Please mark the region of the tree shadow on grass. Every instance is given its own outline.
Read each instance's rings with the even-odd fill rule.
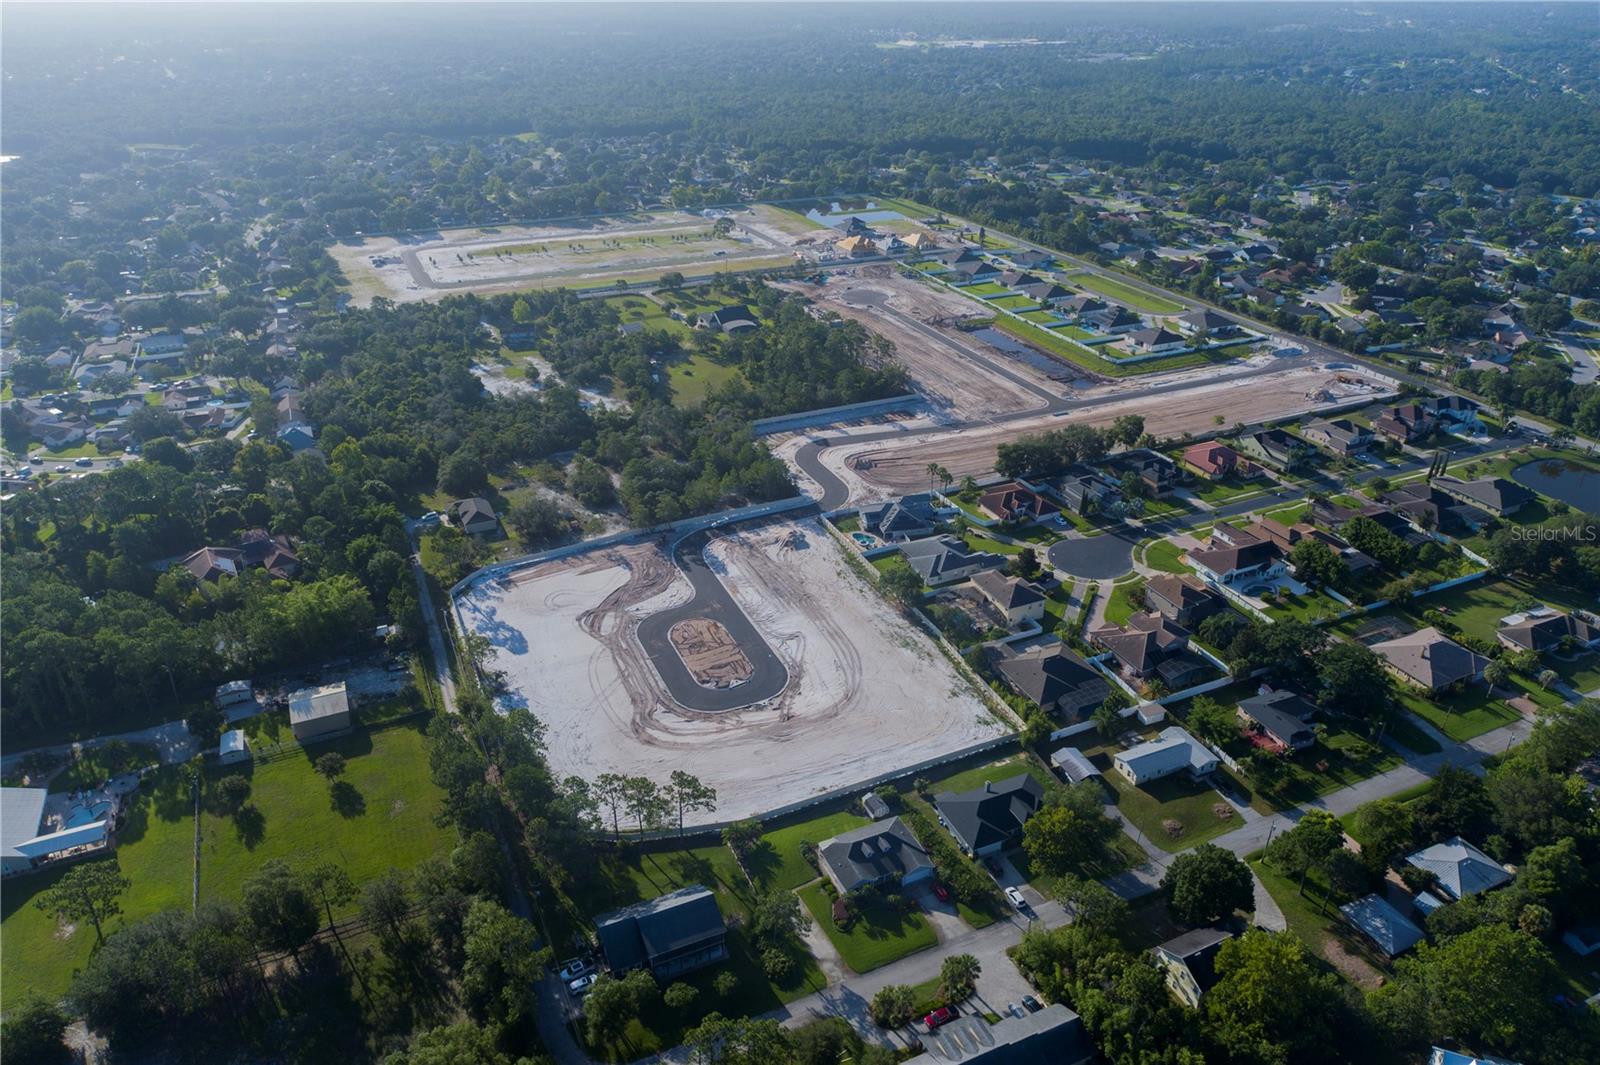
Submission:
[[[236,833],[243,846],[248,850],[252,850],[264,839],[266,823],[265,815],[253,804],[245,804],[233,815],[233,822]]]
[[[340,780],[333,783],[330,789],[331,807],[344,818],[351,818],[364,815],[366,811],[366,800],[359,790],[347,781]]]

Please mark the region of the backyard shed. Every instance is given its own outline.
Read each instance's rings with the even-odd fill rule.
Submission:
[[[305,743],[344,734],[354,726],[344,682],[312,688],[300,689],[289,696],[291,730],[298,742]]]

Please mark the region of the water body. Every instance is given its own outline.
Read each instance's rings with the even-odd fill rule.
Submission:
[[[1512,470],[1512,478],[1519,483],[1542,494],[1561,500],[1589,514],[1600,514],[1600,470],[1577,463],[1564,460],[1539,460],[1522,465]]]
[[[905,220],[905,216],[898,211],[876,208],[875,204],[869,202],[863,210],[845,210],[839,203],[835,202],[830,205],[830,212],[825,214],[814,208],[807,211],[806,218],[824,225],[836,227],[847,222],[851,217],[858,218],[867,224]]]
[[[984,327],[970,332],[969,335],[1024,363],[1047,377],[1076,389],[1085,389],[1093,386],[1095,382],[1090,378],[1069,376],[1070,370],[1065,363],[1041,352],[992,327]]]

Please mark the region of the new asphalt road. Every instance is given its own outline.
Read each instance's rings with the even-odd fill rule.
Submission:
[[[695,594],[688,602],[642,619],[637,630],[640,642],[675,700],[691,710],[714,712],[744,708],[772,698],[781,693],[789,681],[786,668],[724,586],[705,556],[704,549],[716,533],[710,529],[691,534],[674,545],[672,559],[688,580]],[[670,639],[670,630],[679,620],[708,619],[720,622],[744,652],[754,669],[750,679],[729,688],[712,688],[701,685],[693,677]]]

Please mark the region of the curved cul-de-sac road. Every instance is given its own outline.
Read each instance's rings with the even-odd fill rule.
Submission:
[[[732,597],[705,558],[705,547],[714,537],[714,530],[703,530],[687,536],[672,548],[672,558],[695,592],[690,601],[644,618],[638,625],[637,636],[673,698],[685,708],[706,713],[743,709],[778,696],[788,684],[788,671],[781,660]],[[742,683],[726,688],[705,687],[696,681],[669,637],[674,624],[688,619],[709,619],[721,623],[752,664],[752,675]]]

